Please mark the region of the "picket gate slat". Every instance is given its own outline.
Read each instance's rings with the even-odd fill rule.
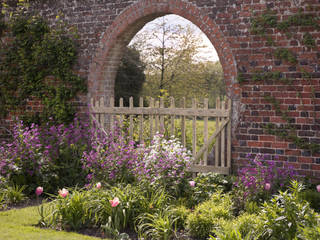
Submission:
[[[208,143],[208,117],[204,117],[204,145],[207,145]],[[205,166],[208,165],[208,150],[207,148],[205,152],[204,152],[202,164],[203,165]],[[204,101],[204,109],[207,110],[208,108],[208,98],[205,98]]]
[[[219,137],[219,133],[216,138],[215,147],[215,158],[214,163],[215,161],[215,166],[218,167],[219,165],[219,159],[220,155],[219,148],[220,143],[219,142],[220,138]],[[216,100],[216,109],[220,109],[220,99],[219,96]],[[216,117],[216,129],[220,128],[219,127],[220,122],[220,118],[218,117]]]

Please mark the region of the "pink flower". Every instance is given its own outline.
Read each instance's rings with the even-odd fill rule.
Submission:
[[[63,188],[62,190],[58,190],[60,191],[58,192],[61,197],[65,198],[69,193],[67,189]]]
[[[96,184],[96,188],[99,189],[100,189],[102,185],[101,186],[101,182],[99,182]]]
[[[110,203],[112,207],[116,207],[120,202],[118,197],[116,197],[112,200],[109,200]]]
[[[195,185],[195,181],[189,181],[189,185],[192,187],[196,186]]]
[[[317,185],[316,188],[319,193],[320,191],[320,185]]]
[[[271,184],[270,183],[266,183],[265,186],[265,190],[269,191],[271,188]]]
[[[43,192],[43,187],[39,186],[40,187],[37,187],[35,192],[37,196],[40,196]]]

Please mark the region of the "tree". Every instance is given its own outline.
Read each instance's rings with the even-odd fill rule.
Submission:
[[[139,52],[133,47],[127,47],[126,49],[118,70],[115,82],[115,102],[117,106],[119,104],[119,100],[122,96],[124,99],[124,104],[127,105],[129,104],[129,98],[132,96],[134,100],[134,106],[138,106],[139,102],[139,96],[142,89],[143,84],[145,81],[145,76],[144,71],[145,67],[144,63],[140,60],[140,56]]]
[[[142,32],[139,32],[130,44],[136,47],[140,52],[143,60],[146,66],[146,80],[143,87],[142,95],[155,97],[160,96],[167,95],[175,97],[178,101],[183,97],[187,96],[190,104],[192,96],[198,98],[209,97],[209,104],[213,107],[216,97],[225,94],[224,84],[222,80],[223,72],[219,62],[204,61],[199,54],[204,45],[201,37],[191,25],[183,26],[179,24],[170,24],[166,18],[163,17],[154,23],[148,28]]]
[[[187,104],[191,105],[192,98],[202,99],[207,97],[209,100],[209,106],[211,107],[215,106],[215,102],[217,97],[222,97],[226,95],[225,85],[223,81],[223,72],[222,67],[219,62],[212,62],[209,61],[205,62],[194,62],[189,64],[187,69],[186,69],[177,76],[174,85],[173,83],[168,91],[169,96],[174,96],[178,101],[183,97],[187,96]]]
[[[188,65],[193,61],[193,58],[199,51],[203,47],[202,40],[199,35],[196,34],[194,29],[190,26],[183,27],[183,26],[179,24],[173,25],[168,23],[168,19],[162,17],[160,21],[153,23],[152,28],[146,31],[137,34],[131,44],[141,52],[142,58],[146,65],[146,74],[147,78],[146,85],[147,92],[151,95],[162,96],[162,90],[167,90],[174,84],[177,79],[178,75],[188,69]]]

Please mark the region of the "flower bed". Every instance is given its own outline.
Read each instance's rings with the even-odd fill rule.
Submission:
[[[274,161],[267,161],[263,155],[248,156],[252,165],[240,170],[238,177],[224,176],[212,173],[199,174],[194,178],[188,171],[192,159],[190,153],[175,139],[165,140],[162,135],[157,134],[149,146],[140,145],[130,140],[121,129],[117,128],[108,135],[88,129],[88,125],[76,121],[70,126],[49,126],[41,127],[34,125],[27,127],[20,123],[16,128],[13,141],[2,146],[0,170],[2,175],[1,182],[0,202],[4,206],[11,202],[19,201],[28,196],[46,197],[50,202],[38,206],[39,216],[38,227],[81,232],[94,232],[102,237],[110,237],[114,239],[129,239],[135,237],[141,239],[220,239],[231,240],[304,239],[309,240],[320,239],[319,207],[320,197],[320,186],[307,185],[305,190],[302,184],[293,180],[298,178],[290,167],[277,168]]]

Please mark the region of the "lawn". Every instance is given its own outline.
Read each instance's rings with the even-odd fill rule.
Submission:
[[[197,152],[203,145],[204,141],[204,119],[197,119],[196,124],[196,148]],[[188,150],[192,151],[193,126],[193,120],[187,117],[185,121],[186,135],[186,146]],[[145,118],[144,122],[143,138],[145,142],[149,143],[150,139],[150,123]],[[134,132],[133,137],[136,142],[140,141],[139,140],[139,131],[140,127],[139,118],[135,117],[133,120],[133,126]],[[181,141],[181,119],[176,117],[175,122],[175,137]],[[209,119],[208,124],[208,135],[209,139],[214,132],[216,128],[216,123],[214,119]],[[171,121],[169,117],[165,117],[164,121],[165,131],[165,135],[168,137],[171,133]],[[129,121],[127,118],[124,122],[125,129],[129,127]],[[155,128],[155,121],[154,124],[153,128]]]
[[[35,226],[37,224],[39,217],[37,207],[28,207],[21,209],[16,209],[5,211],[0,212],[0,230],[1,234],[0,236],[0,240],[56,240],[62,240],[66,239],[71,240],[88,240],[101,239],[99,238],[86,236],[79,234],[71,232],[58,231],[46,229],[41,229]]]

